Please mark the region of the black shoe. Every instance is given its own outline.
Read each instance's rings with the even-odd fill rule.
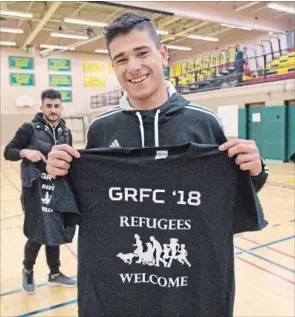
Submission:
[[[49,274],[49,276],[48,285],[53,286],[74,287],[78,284],[77,283],[76,279],[65,276],[63,273],[59,273],[57,274]]]
[[[35,285],[34,280],[33,271],[29,271],[25,269],[23,269],[22,278],[23,276],[23,283],[22,288],[23,286],[23,291],[28,294],[32,294],[35,293]]]

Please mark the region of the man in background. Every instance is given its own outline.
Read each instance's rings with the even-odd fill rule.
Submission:
[[[33,272],[33,268],[40,249],[42,245],[46,245],[46,257],[50,272],[48,281],[49,285],[58,286],[76,286],[76,280],[70,278],[61,273],[59,269],[60,265],[60,244],[71,242],[76,228],[70,228],[64,229],[62,218],[46,206],[50,203],[51,194],[54,188],[54,183],[50,176],[46,173],[45,167],[47,156],[53,146],[59,144],[65,144],[72,145],[72,137],[71,132],[66,126],[65,121],[61,118],[62,108],[61,95],[57,90],[49,89],[42,92],[41,97],[42,101],[41,112],[37,113],[33,120],[24,124],[19,128],[14,137],[5,148],[4,156],[6,160],[13,161],[22,160],[21,167],[22,190],[21,201],[25,217],[24,226],[24,234],[28,239],[26,243],[24,252],[23,271],[23,288],[24,292],[31,294],[35,292],[35,286]]]

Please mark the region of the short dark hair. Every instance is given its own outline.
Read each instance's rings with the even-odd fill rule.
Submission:
[[[52,99],[52,100],[56,99],[60,99],[61,101],[61,93],[59,91],[52,89],[47,89],[42,92],[41,97],[42,103],[46,98],[48,99]]]
[[[158,35],[155,27],[148,16],[127,12],[115,19],[110,25],[105,27],[104,36],[105,34],[107,48],[109,49],[110,44],[118,35],[122,34],[126,34],[130,32],[135,29],[140,31],[147,30],[150,34],[151,38],[154,42],[159,50],[161,46],[160,39]]]

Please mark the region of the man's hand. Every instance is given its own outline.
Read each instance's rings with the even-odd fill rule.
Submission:
[[[20,151],[20,156],[21,158],[25,158],[30,161],[33,162],[38,162],[42,160],[46,163],[46,159],[45,157],[40,151],[27,149],[24,149]]]
[[[229,141],[219,146],[219,151],[228,151],[228,157],[232,157],[237,154],[236,160],[236,164],[239,165],[241,170],[249,170],[251,176],[258,176],[262,171],[262,165],[260,156],[259,151],[255,142],[256,141],[250,140],[237,139],[235,140]]]
[[[61,144],[63,145],[57,145],[53,146],[51,151],[48,155],[46,171],[53,177],[60,176],[65,176],[68,172],[69,167],[70,169],[70,164],[73,158],[78,158],[80,157],[80,153],[75,149],[69,145],[65,144]]]

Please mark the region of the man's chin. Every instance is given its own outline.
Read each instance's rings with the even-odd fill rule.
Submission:
[[[59,119],[59,117],[58,116],[54,116],[52,117],[46,117],[46,120],[50,123],[54,123],[58,121]]]
[[[148,99],[147,98],[152,95],[152,92],[150,88],[148,86],[147,89],[141,89],[133,90],[129,92],[127,92],[128,96],[129,96],[133,99],[142,100]]]

